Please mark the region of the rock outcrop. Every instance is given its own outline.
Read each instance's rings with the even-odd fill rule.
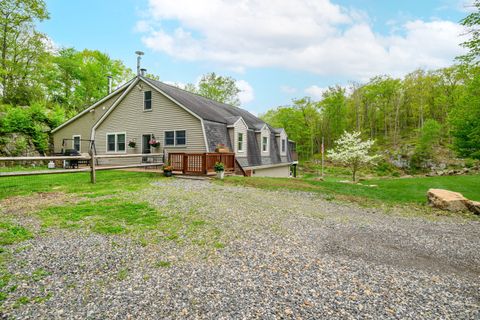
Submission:
[[[480,202],[473,201],[466,198],[460,193],[442,189],[428,189],[427,196],[429,205],[442,210],[446,210],[454,212],[465,211],[470,211],[476,214],[480,214]]]

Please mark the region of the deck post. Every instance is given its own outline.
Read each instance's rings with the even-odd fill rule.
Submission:
[[[183,166],[182,171],[184,175],[187,171],[188,161],[188,157],[187,153],[184,153],[183,156]]]
[[[90,156],[90,173],[91,183],[94,184],[96,183],[96,179],[95,162],[95,155],[92,148],[89,152]]]

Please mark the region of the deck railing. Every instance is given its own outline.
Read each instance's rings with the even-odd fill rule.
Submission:
[[[235,169],[235,153],[169,153],[168,157],[169,163],[174,169],[174,171],[180,171],[185,174],[206,174],[214,172],[215,163],[220,162],[224,164],[226,172],[233,172]]]

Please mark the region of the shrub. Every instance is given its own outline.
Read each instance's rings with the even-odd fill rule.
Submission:
[[[225,170],[224,165],[222,162],[216,162],[214,166],[215,173],[216,172],[220,172]]]

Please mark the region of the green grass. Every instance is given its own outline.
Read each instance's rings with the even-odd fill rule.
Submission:
[[[161,261],[163,260],[159,261],[155,263],[155,267],[160,268],[169,268],[172,264],[171,262],[167,261]]]
[[[37,171],[46,170],[49,168],[45,165],[40,165],[38,166],[16,166],[4,167],[0,167],[0,172],[6,172],[25,171]]]
[[[90,174],[85,172],[51,175],[44,175],[11,177],[0,177],[0,199],[13,196],[22,195],[27,195],[38,192],[49,192],[53,191],[69,193],[74,193],[89,197],[95,197],[114,194],[127,191],[134,191],[146,187],[151,182],[159,179],[161,175],[154,173],[140,172],[118,171],[113,170],[111,171],[101,171],[97,172],[97,184],[90,184]]]
[[[321,181],[305,178],[290,179],[288,178],[265,178],[253,177],[249,178],[237,177],[227,177],[223,183],[228,184],[241,185],[273,190],[283,189],[304,191],[321,193],[328,195],[340,195],[360,199],[372,200],[392,204],[424,204],[426,201],[426,193],[429,188],[437,188],[446,189],[462,193],[466,197],[473,200],[480,201],[480,175],[468,175],[466,176],[418,177],[402,179],[375,179],[364,181],[360,184],[354,184],[342,183],[335,179],[326,179],[326,181]],[[365,185],[377,185],[377,187],[369,187]]]
[[[129,201],[125,199],[115,197],[98,201],[89,200],[80,202],[73,206],[57,206],[49,207],[36,213],[41,219],[44,227],[55,227],[72,228],[87,227],[95,232],[105,234],[115,234],[138,230],[145,230],[157,228],[162,223],[171,225],[171,219],[150,206],[146,203],[137,203]]]
[[[122,281],[126,279],[128,277],[129,273],[128,269],[122,268],[124,269],[119,270],[119,271],[116,276],[118,281]]]
[[[32,235],[30,231],[23,227],[14,223],[7,221],[0,221],[0,245],[9,245],[26,240],[32,238]]]

